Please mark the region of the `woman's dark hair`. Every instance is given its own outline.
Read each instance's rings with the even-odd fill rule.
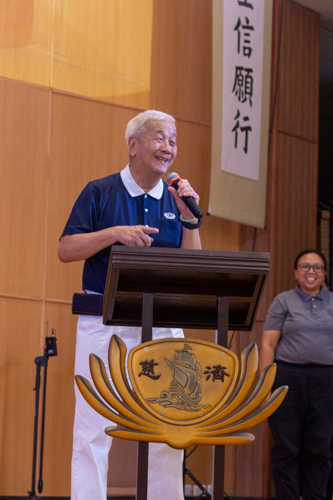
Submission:
[[[297,255],[297,256],[294,263],[294,269],[297,269],[298,262],[300,258],[304,255],[311,253],[314,253],[321,257],[324,263],[324,269],[326,272],[327,267],[327,264],[326,259],[323,253],[320,251],[316,249],[305,249]]]

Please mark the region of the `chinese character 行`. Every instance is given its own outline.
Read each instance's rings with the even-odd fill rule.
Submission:
[[[235,132],[235,149],[237,149],[238,143],[238,129],[240,129],[240,131],[245,133],[245,138],[243,150],[246,154],[248,151],[248,135],[251,130],[252,132],[252,126],[248,125],[241,127],[239,121],[240,113],[237,109],[237,113],[234,119],[238,121],[236,123],[231,132]],[[244,122],[248,122],[250,117],[246,116],[242,118]]]

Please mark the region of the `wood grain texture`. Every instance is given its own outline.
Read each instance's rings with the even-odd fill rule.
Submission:
[[[212,49],[212,4],[211,0],[158,0],[154,0],[153,19],[150,102],[150,107],[154,109],[162,109],[178,118],[211,125]]]
[[[0,293],[19,295],[41,298],[43,294],[43,280],[46,196],[47,185],[48,156],[47,151],[49,104],[49,94],[47,90],[0,78],[0,147],[1,155],[0,186],[2,240],[0,247]]]
[[[31,484],[34,426],[35,396],[36,366],[34,362],[35,357],[43,355],[43,346],[40,340],[40,319],[42,312],[42,303],[1,297],[0,302],[0,409],[1,432],[0,437],[0,475],[1,495],[8,496],[15,495],[25,495]]]
[[[316,211],[317,201],[316,185],[317,173],[317,145],[285,134],[279,134],[278,167],[278,173],[276,186],[277,192],[276,217],[278,222],[275,233],[276,260],[274,264],[275,278],[275,294],[294,287],[295,283],[293,265],[296,255],[306,248],[316,247],[316,229],[317,215]]]
[[[278,109],[279,121],[279,130],[289,135],[293,135],[306,140],[317,143],[318,139],[319,86],[319,41],[320,15],[313,10],[305,8],[296,2],[287,0],[284,5],[283,26],[279,74],[279,100],[280,104]]]
[[[118,102],[125,104],[131,101],[133,106],[138,106],[136,94],[145,94],[149,92],[150,77],[153,0],[124,0],[120,1],[100,0],[86,3],[85,8],[81,8],[82,4],[81,0],[46,2],[42,0],[0,0],[0,72],[2,76],[96,98],[109,100],[114,96]],[[142,103],[142,95],[138,98]]]

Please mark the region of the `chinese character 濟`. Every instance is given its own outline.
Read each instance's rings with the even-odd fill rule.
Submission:
[[[206,365],[207,370],[203,373],[207,375],[206,380],[210,380],[209,379],[212,374],[212,379],[213,383],[216,380],[220,380],[224,383],[224,377],[226,376],[230,377],[230,373],[229,375],[225,370],[227,368],[220,365],[214,365],[213,367],[207,366]]]

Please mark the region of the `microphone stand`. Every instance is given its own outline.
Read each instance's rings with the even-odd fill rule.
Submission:
[[[43,488],[42,472],[43,460],[44,437],[45,421],[46,386],[47,378],[48,357],[57,355],[57,348],[55,334],[55,330],[52,328],[52,336],[45,338],[46,342],[46,346],[44,350],[44,356],[36,357],[34,361],[36,365],[36,380],[34,389],[36,392],[35,400],[34,431],[33,453],[32,484],[31,491],[28,491],[28,500],[40,500],[35,491],[36,471],[37,449],[38,431],[39,401],[41,367],[44,367],[43,399],[42,414],[42,421],[40,443],[40,467],[38,485],[38,492],[41,493]]]
[[[185,487],[185,475],[187,474],[192,480],[199,488],[202,492],[199,496],[198,496],[193,500],[198,500],[201,498],[205,498],[209,500],[211,500],[211,496],[205,488],[199,481],[191,472],[190,470],[186,468],[186,459],[194,452],[197,447],[197,444],[193,449],[192,451],[187,454],[186,455],[186,450],[184,450],[183,467],[183,479],[184,489]]]
[[[201,494],[193,499],[194,500],[198,500],[202,498],[206,498],[207,500],[211,500],[212,496],[193,474],[192,474],[190,470],[186,468],[186,459],[195,451],[198,446],[197,444],[187,455],[186,453],[186,449],[184,449],[183,468],[183,481],[184,491],[185,489],[185,475],[188,475],[193,482],[198,486],[201,491]],[[229,497],[224,491],[223,498],[226,500],[232,500],[232,497]]]

